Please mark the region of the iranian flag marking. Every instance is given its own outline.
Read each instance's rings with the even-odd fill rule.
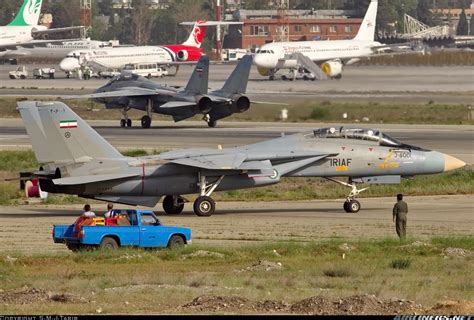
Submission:
[[[77,121],[75,120],[69,120],[65,121],[60,121],[60,128],[66,129],[71,128],[77,128]]]

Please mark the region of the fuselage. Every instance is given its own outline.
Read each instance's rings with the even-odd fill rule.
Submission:
[[[136,178],[120,181],[112,181],[73,186],[57,191],[65,193],[79,194],[86,197],[103,196],[159,197],[165,195],[176,195],[199,193],[198,179],[200,168],[167,163],[174,159],[198,156],[204,157],[208,156],[245,154],[247,161],[263,161],[269,158],[274,172],[273,176],[244,174],[240,171],[224,170],[214,170],[207,175],[211,182],[221,176],[225,176],[215,191],[232,190],[270,185],[280,182],[283,177],[349,177],[353,179],[376,177],[380,179],[408,177],[419,175],[439,173],[450,170],[449,162],[452,158],[442,153],[402,144],[378,131],[362,129],[341,137],[332,136],[321,130],[306,134],[296,134],[245,146],[226,149],[195,149],[172,151],[157,156],[141,158],[126,158],[119,160],[96,159],[92,162],[80,165],[80,172],[98,171],[102,174],[111,174],[127,172],[136,173]],[[297,160],[289,158],[283,162],[278,155],[292,153],[297,154],[306,152],[311,153],[316,151],[329,156],[285,174],[281,174],[287,164]],[[69,169],[74,176],[79,173]]]
[[[258,67],[270,69],[295,68],[297,64],[297,60],[293,59],[289,59],[290,55],[296,52],[302,53],[314,62],[323,62],[333,60],[349,60],[354,58],[371,56],[374,52],[372,48],[381,44],[373,41],[343,40],[333,40],[331,41],[312,41],[290,42],[272,43],[266,44],[259,49],[254,58],[254,62]]]
[[[27,43],[34,39],[32,33],[35,31],[43,31],[48,29],[44,26],[4,26],[0,28],[0,45],[2,46],[15,45],[19,45]]]
[[[76,50],[68,53],[65,59],[61,60],[60,67],[63,71],[72,71],[78,69],[83,63],[99,69],[122,69],[126,64],[147,63],[155,63],[161,64],[172,63],[178,61],[198,61],[202,54],[201,48],[183,45],[166,45],[164,46],[148,46],[126,47],[119,47],[98,49]]]

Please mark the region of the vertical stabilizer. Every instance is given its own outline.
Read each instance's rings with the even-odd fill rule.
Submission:
[[[205,21],[196,21],[195,25],[194,25],[190,35],[188,39],[184,42],[182,44],[187,46],[191,46],[195,47],[200,48],[206,33],[206,26],[200,26],[199,24],[205,23]]]
[[[15,18],[12,22],[7,25],[9,26],[34,26],[38,25],[38,22],[41,10],[42,0],[24,0],[24,2]]]
[[[245,55],[240,61],[235,68],[229,77],[220,91],[225,93],[232,94],[238,94],[246,92],[247,85],[252,64],[252,55]]]
[[[191,95],[207,94],[208,90],[209,66],[209,58],[206,56],[202,56],[198,62],[191,76],[185,89],[185,93]]]
[[[83,162],[92,159],[101,159],[122,158],[123,156],[112,146],[66,105],[61,102],[47,102],[23,101],[18,103],[18,108],[27,131],[32,143],[33,150],[39,163]]]
[[[354,39],[354,40],[365,41],[374,41],[375,35],[376,20],[377,16],[378,4],[378,0],[372,0],[367,11],[363,21],[359,29],[358,33]]]

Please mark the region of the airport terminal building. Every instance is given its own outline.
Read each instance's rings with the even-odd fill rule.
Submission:
[[[357,33],[363,19],[359,18],[350,18],[360,13],[356,11],[348,10],[288,10],[288,20],[284,24],[288,26],[289,40],[293,41],[326,40],[340,40],[353,38]],[[276,10],[237,10],[231,15],[226,15],[226,20],[230,20],[243,22],[243,25],[231,25],[224,41],[224,48],[234,48],[253,49],[277,40],[282,23],[278,18]]]

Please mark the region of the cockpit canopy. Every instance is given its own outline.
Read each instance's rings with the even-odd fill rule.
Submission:
[[[122,73],[113,77],[108,83],[109,84],[122,81],[134,81],[138,79],[139,77],[139,75],[133,73],[127,72],[122,72]]]
[[[379,144],[385,146],[395,146],[399,147],[403,146],[403,143],[385,134],[378,130],[361,128],[348,128],[340,126],[341,127],[331,127],[318,129],[313,131],[314,137],[319,138],[349,139],[371,141]]]

